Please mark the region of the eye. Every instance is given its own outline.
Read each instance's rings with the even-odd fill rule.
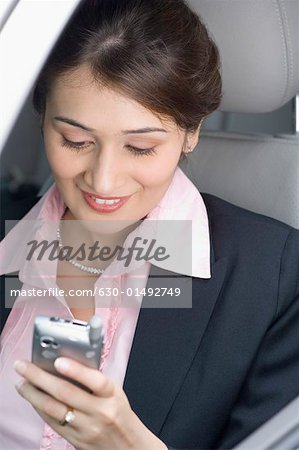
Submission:
[[[128,148],[130,152],[132,152],[135,156],[150,155],[156,154],[156,152],[155,147],[147,148],[140,148],[129,145],[127,145],[127,149]]]
[[[70,141],[65,138],[63,138],[62,145],[64,147],[70,148],[71,149],[77,151],[88,148],[92,143],[92,142],[85,141],[77,142]]]

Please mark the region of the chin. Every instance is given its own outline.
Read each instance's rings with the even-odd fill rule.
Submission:
[[[101,235],[110,235],[114,234],[119,233],[131,227],[136,223],[137,225],[138,219],[127,220],[129,219],[115,219],[115,218],[98,215],[96,217],[85,219],[80,219],[80,225],[90,232]]]

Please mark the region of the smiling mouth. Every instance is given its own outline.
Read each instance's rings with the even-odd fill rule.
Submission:
[[[99,198],[92,196],[91,197],[97,204],[101,204],[103,205],[107,204],[108,205],[112,205],[118,203],[120,200],[120,198],[114,199],[107,199]]]
[[[92,209],[100,213],[113,212],[117,210],[123,206],[129,199],[133,194],[129,195],[120,197],[111,197],[101,196],[93,194],[83,191],[81,191],[86,202]]]

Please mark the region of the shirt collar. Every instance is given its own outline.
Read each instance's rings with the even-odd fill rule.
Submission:
[[[184,275],[202,278],[211,278],[210,261],[210,241],[208,217],[205,205],[201,195],[195,186],[183,172],[180,168],[177,168],[170,184],[166,192],[158,204],[147,216],[142,222],[127,238],[124,244],[125,249],[129,249],[132,245],[135,238],[143,237],[150,242],[156,239],[155,248],[161,247],[165,248],[168,258],[160,261],[155,258],[150,260],[151,264],[168,271]],[[130,265],[130,270],[138,269],[144,262],[135,260]],[[129,271],[129,269],[123,268],[124,264],[120,262],[118,266],[119,271]]]
[[[124,244],[124,248],[129,249],[136,237],[148,238],[150,240],[156,239],[156,247],[164,247],[169,257],[162,260],[151,259],[150,263],[163,269],[185,275],[202,278],[211,278],[210,263],[210,242],[208,216],[202,196],[197,189],[180,168],[176,168],[173,178],[167,190],[161,200],[136,229],[129,234]],[[21,236],[25,242],[24,235],[23,236],[24,220],[39,221],[59,220],[65,209],[65,205],[55,183],[28,213],[11,231],[0,244],[0,251],[2,262],[0,269],[0,273],[7,273],[16,271],[23,267],[18,256],[18,243]],[[114,261],[106,270],[110,271],[128,272],[140,267],[146,261],[134,259],[128,268],[123,261]]]

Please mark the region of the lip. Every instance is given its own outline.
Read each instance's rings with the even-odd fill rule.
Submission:
[[[100,213],[111,213],[121,208],[129,199],[132,195],[122,196],[104,196],[87,192],[83,191],[81,191],[83,195],[83,197],[87,204],[94,210]],[[105,200],[118,200],[120,201],[116,203],[111,205],[105,204],[98,204],[93,198],[93,197],[98,198]]]

